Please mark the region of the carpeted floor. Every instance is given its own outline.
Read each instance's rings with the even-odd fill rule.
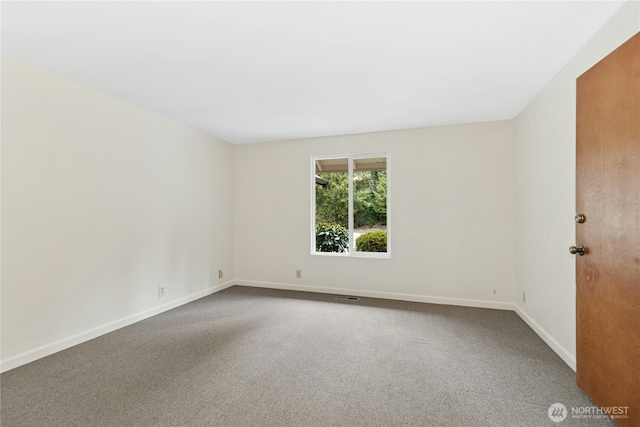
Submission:
[[[357,301],[337,300],[331,295],[239,287],[231,288],[56,354],[2,374],[0,419],[2,427],[23,426],[362,426],[611,426],[613,422],[605,418],[577,419],[571,417],[571,407],[590,407],[594,404],[575,387],[575,374],[514,312],[361,298]],[[549,420],[548,409],[556,401],[565,405],[570,413],[566,420],[558,424]]]

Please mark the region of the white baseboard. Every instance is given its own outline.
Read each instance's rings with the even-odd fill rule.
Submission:
[[[514,304],[506,302],[465,299],[427,296],[412,294],[397,293],[378,291],[372,291],[351,289],[300,285],[284,283],[267,282],[246,280],[236,280],[234,284],[242,286],[301,291],[333,294],[375,298],[427,303],[449,305],[506,310],[514,311]]]
[[[546,344],[550,346],[553,351],[560,356],[571,369],[575,372],[576,370],[576,360],[575,355],[572,354],[552,337],[549,333],[530,317],[527,313],[523,311],[521,307],[514,303],[516,313],[541,337]]]
[[[42,346],[2,360],[0,362],[0,372],[4,372],[74,346],[148,318],[220,291],[234,285],[233,281],[226,282],[178,299],[154,308],[143,311],[89,330]]]

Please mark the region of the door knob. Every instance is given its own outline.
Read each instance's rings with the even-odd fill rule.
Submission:
[[[585,249],[583,245],[578,245],[580,246],[571,246],[569,249],[570,253],[576,255],[574,254],[579,254],[580,256],[584,256],[585,252]]]
[[[583,214],[577,214],[574,219],[575,219],[575,222],[581,224],[585,222],[586,220],[586,216]]]

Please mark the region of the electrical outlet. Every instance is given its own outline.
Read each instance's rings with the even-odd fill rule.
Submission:
[[[223,271],[221,268],[218,272],[218,278],[223,278]]]
[[[163,286],[159,286],[158,289],[158,297],[163,297],[165,294],[165,287]]]
[[[296,278],[300,279],[302,276],[302,271],[300,270],[296,270]]]
[[[523,291],[522,294],[522,302],[526,304],[526,292]]]
[[[493,290],[493,294],[496,294],[497,292],[495,288]]]

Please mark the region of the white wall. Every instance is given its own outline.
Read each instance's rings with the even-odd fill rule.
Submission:
[[[248,285],[319,291],[504,308],[511,308],[514,294],[513,127],[510,121],[286,141],[237,146],[235,154],[236,211],[236,282]],[[390,152],[390,219],[391,259],[351,258],[311,255],[311,222],[310,159],[313,155]],[[303,269],[303,279],[295,279],[295,269]]]
[[[515,119],[516,223],[516,266],[517,278],[516,297],[517,311],[571,367],[575,369],[575,259],[568,251],[569,246],[580,242],[575,242],[575,128],[576,78],[640,30],[640,2],[631,1],[624,4],[605,26],[600,30]],[[522,303],[522,292],[526,292],[526,303]]]
[[[233,276],[233,146],[172,121],[10,58],[2,56],[2,370],[8,369],[185,302],[224,286]],[[158,298],[158,285],[166,285],[166,296]],[[217,270],[225,270],[225,279],[218,279]]]

